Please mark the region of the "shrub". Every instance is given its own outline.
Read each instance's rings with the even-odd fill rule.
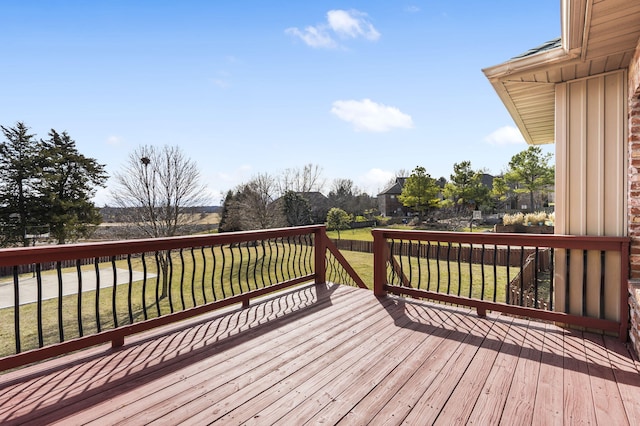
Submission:
[[[524,214],[520,212],[519,213],[511,214],[505,214],[503,217],[503,224],[506,225],[520,225],[524,223]]]
[[[524,217],[524,223],[527,224],[533,225],[537,225],[541,223],[543,224],[546,222],[547,218],[547,213],[542,211],[538,211],[538,212],[527,213]]]
[[[555,222],[555,212],[551,212],[547,217],[547,221],[553,226]]]

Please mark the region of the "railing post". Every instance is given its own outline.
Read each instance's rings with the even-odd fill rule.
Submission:
[[[315,248],[314,258],[315,282],[317,284],[324,284],[326,281],[326,239],[328,238],[326,232],[326,228],[323,226],[317,229],[314,233],[314,240]]]
[[[374,295],[378,297],[386,296],[386,293],[384,287],[386,283],[386,264],[387,258],[386,254],[387,250],[387,246],[386,241],[382,233],[382,230],[373,229],[372,232],[374,240],[373,243],[373,251],[374,257],[373,261],[374,275]]]
[[[621,286],[620,291],[620,319],[619,340],[623,342],[627,342],[629,337],[629,270],[630,246],[630,242],[621,242],[620,255],[621,260],[620,273]],[[632,323],[631,326],[635,326]]]

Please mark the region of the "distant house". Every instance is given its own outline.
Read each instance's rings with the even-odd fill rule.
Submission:
[[[382,216],[388,217],[395,216],[404,216],[411,213],[412,209],[402,205],[398,198],[401,194],[407,177],[398,177],[394,183],[377,195],[378,205],[379,210]],[[492,189],[494,176],[482,172],[481,177],[482,184]],[[446,183],[446,179],[441,178],[436,181],[436,183],[442,190]],[[439,198],[443,197],[442,192]]]
[[[494,176],[486,173],[481,173],[481,182],[482,184],[490,189],[493,188],[493,184]]]
[[[377,195],[378,207],[381,215],[385,217],[398,216],[404,216],[409,210],[399,201],[398,196],[401,194],[407,177],[397,177],[395,182]]]
[[[324,223],[329,209],[329,201],[327,197],[320,192],[300,192],[299,194],[307,200],[310,206],[312,219],[314,223]]]

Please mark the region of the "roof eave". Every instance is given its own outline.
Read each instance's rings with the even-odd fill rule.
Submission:
[[[580,57],[580,49],[577,49],[572,52],[567,51],[564,47],[560,47],[517,59],[512,59],[500,64],[482,69],[483,73],[492,83],[496,80],[502,79],[508,76],[511,77],[520,73],[528,73],[542,68],[546,69],[556,65],[561,65],[569,61]]]
[[[553,140],[535,140],[528,131],[526,125],[521,117],[513,100],[504,86],[504,82],[510,79],[516,79],[519,74],[529,73],[538,69],[548,69],[555,66],[560,66],[572,60],[579,59],[580,52],[567,52],[564,47],[559,47],[547,51],[532,55],[523,58],[513,59],[501,64],[483,69],[483,72],[490,82],[512,118],[522,134],[526,142],[531,145],[553,143]]]
[[[583,51],[582,47],[585,28],[584,16],[588,0],[561,0],[561,29],[560,46],[527,56],[511,59],[505,62],[482,70],[485,75],[492,85],[528,144],[538,144],[553,143],[555,140],[539,139],[535,140],[529,132],[514,102],[504,85],[505,81],[517,81],[519,76],[538,71],[544,71],[565,65],[574,61],[580,61]],[[549,108],[555,109],[555,104],[549,104]]]

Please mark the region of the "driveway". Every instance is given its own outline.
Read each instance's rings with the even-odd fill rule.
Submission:
[[[35,277],[28,277],[24,275],[20,277],[19,286],[20,305],[37,302],[37,281]],[[43,300],[50,299],[58,297],[58,281],[57,274],[53,273],[42,274],[42,295]],[[0,309],[14,306],[14,286],[12,278],[6,279],[3,278],[0,282]],[[62,273],[63,291],[63,295],[70,295],[78,293],[78,276],[77,272]],[[82,271],[82,292],[93,291],[96,289],[96,275],[95,270]],[[104,268],[99,270],[100,276],[100,288],[105,288],[112,287],[114,279],[112,268]],[[116,268],[116,285],[127,284],[129,281],[129,271],[125,269]],[[133,282],[142,280],[144,276],[143,272],[137,271],[133,271]],[[156,275],[147,273],[147,279],[155,278]]]

